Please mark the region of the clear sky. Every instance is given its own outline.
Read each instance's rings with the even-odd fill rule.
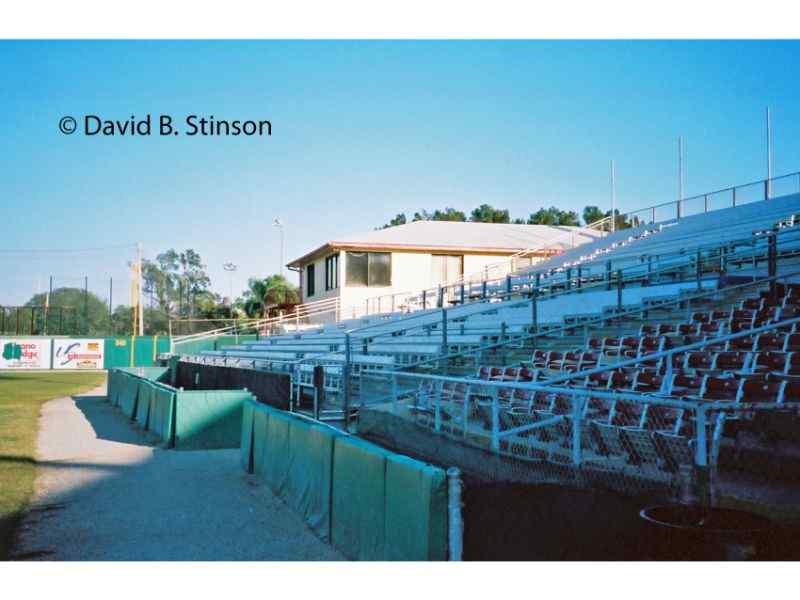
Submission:
[[[624,211],[676,198],[677,136],[683,135],[685,147],[685,194],[690,195],[763,178],[766,172],[764,110],[772,107],[776,174],[800,171],[800,42],[452,42],[80,42],[0,42],[0,200],[0,304],[23,303],[54,274],[57,285],[79,285],[87,274],[90,288],[105,296],[110,275],[115,279],[115,301],[126,301],[126,262],[140,241],[148,258],[167,248],[195,248],[206,261],[216,291],[227,295],[229,282],[221,264],[231,261],[239,266],[234,283],[237,294],[251,275],[265,276],[280,269],[280,245],[274,217],[285,222],[287,261],[330,239],[382,225],[397,213],[450,206],[467,211],[484,202],[510,210],[513,216],[524,216],[550,204],[580,212],[586,204],[609,205],[609,160],[617,161],[618,204]],[[188,114],[272,121],[272,137],[109,137],[61,134],[58,127],[60,117],[93,114],[119,120],[148,115],[170,114],[181,120]],[[45,254],[7,250],[106,248],[107,252]]]

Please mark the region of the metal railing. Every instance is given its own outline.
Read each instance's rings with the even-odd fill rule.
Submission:
[[[586,225],[586,227],[603,231],[611,231],[612,218],[616,220],[616,229],[635,227],[651,223],[681,218],[695,214],[707,213],[716,210],[733,207],[756,201],[767,200],[788,193],[800,193],[800,171],[781,176],[726,188],[698,195],[658,204],[613,216],[608,216]],[[776,187],[780,190],[777,194]]]

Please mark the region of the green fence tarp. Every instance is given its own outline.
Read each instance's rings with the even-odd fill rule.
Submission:
[[[265,462],[267,459],[265,452],[267,441],[269,417],[270,417],[270,410],[265,405],[255,405],[253,409],[253,472],[260,475],[264,473]]]
[[[243,404],[241,436],[240,455],[240,463],[245,471],[249,473],[253,473],[253,426],[254,414],[256,401],[252,400],[248,400]]]
[[[385,555],[385,482],[386,462],[390,452],[363,440],[341,436],[334,439],[334,449],[332,506],[331,515],[331,542],[348,558],[358,560],[383,560]]]
[[[148,420],[152,391],[152,384],[149,380],[143,379],[138,379],[138,399],[134,419],[142,428],[146,430],[148,426]]]
[[[330,515],[332,496],[332,482],[334,439],[340,435],[330,428],[305,422],[297,418],[291,420],[289,427],[289,454],[288,478],[286,488],[286,500],[300,515],[312,531],[325,542],[330,542]]]
[[[286,489],[289,473],[289,452],[290,422],[294,419],[283,412],[271,409],[268,420],[266,445],[264,452],[263,475],[266,482],[275,495],[281,498],[286,499]]]
[[[418,561],[447,560],[447,484],[444,470],[401,455],[391,455],[386,460],[386,516],[385,539],[385,560],[413,560]]]
[[[253,395],[245,391],[236,390],[220,391],[194,391],[180,391],[176,392],[174,446],[179,449],[205,449],[240,448],[241,432],[242,404]]]
[[[161,438],[168,446],[172,444],[172,414],[176,390],[159,384],[153,386],[150,402],[149,429]]]
[[[125,376],[125,383],[122,387],[122,392],[120,400],[120,407],[123,413],[129,418],[133,418],[135,414],[138,394],[139,383],[140,379],[127,374]]]

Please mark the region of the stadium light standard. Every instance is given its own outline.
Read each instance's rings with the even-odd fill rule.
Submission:
[[[282,277],[284,274],[284,231],[283,224],[279,218],[275,218],[273,222],[273,226],[278,227],[280,231],[281,248],[280,257],[280,273]]]
[[[229,278],[229,302],[232,311],[233,303],[233,275],[237,269],[237,265],[231,262],[223,263],[223,269],[230,273]]]

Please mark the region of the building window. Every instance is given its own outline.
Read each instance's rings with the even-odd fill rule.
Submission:
[[[337,289],[339,286],[339,270],[338,266],[339,258],[339,254],[334,254],[327,257],[325,261],[326,283],[326,291]]]
[[[309,264],[306,269],[306,293],[307,297],[312,297],[315,293],[315,264]]]
[[[346,275],[346,285],[357,287],[386,287],[391,285],[391,253],[375,252],[347,252]]]

